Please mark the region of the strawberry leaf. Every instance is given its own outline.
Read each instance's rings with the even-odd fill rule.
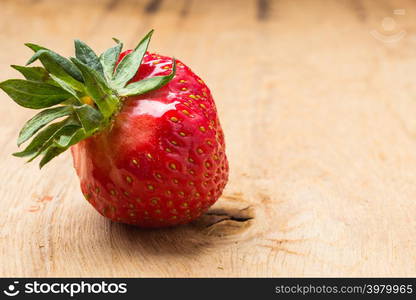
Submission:
[[[83,91],[83,87],[82,83],[70,75],[72,74],[67,71],[70,69],[70,66],[75,68],[79,72],[77,68],[69,60],[67,65],[67,59],[61,60],[57,54],[49,50],[44,50],[42,49],[35,53],[34,57],[40,60],[48,72],[49,72],[64,81],[73,88],[79,91]],[[82,82],[82,76],[81,79]]]
[[[99,73],[75,58],[71,58],[71,60],[81,71],[84,79],[86,91],[92,98],[99,108],[100,111],[105,118],[109,118],[117,109],[119,104],[119,100],[113,94],[113,92]]]
[[[69,105],[73,106],[80,105],[80,101],[73,97],[70,98],[60,103],[60,105]]]
[[[43,82],[51,83],[52,82],[49,77],[49,74],[47,70],[41,67],[30,67],[14,65],[10,66],[15,69],[21,73],[27,80]]]
[[[65,70],[65,72],[74,78],[79,81],[82,81],[82,76],[80,72],[71,62],[71,61],[64,57],[44,47],[33,44],[24,44],[30,48],[35,51],[35,53],[29,60],[26,64],[27,65],[28,65],[39,59],[40,56],[44,54],[41,53],[47,52],[51,58],[55,61],[55,63],[61,66],[61,68]],[[46,69],[50,72],[51,72],[47,67]]]
[[[50,74],[50,76],[56,84],[58,84],[62,89],[66,91],[70,94],[76,99],[78,100],[78,103],[80,103],[80,100],[82,96],[80,92],[76,91],[72,86],[65,81],[56,76],[52,74]]]
[[[91,133],[94,132],[100,128],[100,125],[103,119],[103,117],[99,111],[92,107],[86,104],[83,105],[75,108],[75,113],[80,123],[87,133]]]
[[[40,50],[50,50],[42,46],[31,43],[26,43],[24,44],[35,52],[39,51]]]
[[[88,105],[84,105],[75,108],[75,112],[78,119],[82,126],[82,128],[77,127],[79,126],[68,125],[64,127],[57,132],[55,134],[52,142],[47,142],[47,149],[43,151],[43,157],[40,162],[39,166],[41,168],[52,159],[68,149],[69,147],[90,136],[99,129],[100,122],[102,121],[102,115],[95,109]]]
[[[75,40],[75,54],[77,59],[78,59],[85,64],[98,72],[103,75],[104,75],[103,70],[103,68],[98,57],[94,51],[85,43],[79,40]]]
[[[100,58],[100,61],[102,65],[105,78],[106,78],[107,82],[110,82],[113,77],[114,72],[116,63],[122,49],[123,45],[122,43],[118,43],[117,45],[111,48],[110,48],[103,53]]]
[[[19,152],[13,153],[14,156],[19,157],[26,157],[31,156],[37,153],[50,137],[54,135],[56,131],[57,131],[62,127],[65,122],[66,121],[61,121],[61,122],[48,125],[48,126],[37,134],[23,151]]]
[[[124,57],[117,67],[112,82],[112,86],[118,88],[122,88],[126,85],[129,80],[133,78],[142,62],[143,57],[147,50],[151,37],[153,33],[152,29],[141,41],[136,47],[135,50]]]
[[[30,81],[18,79],[11,79],[0,83],[0,88],[4,91],[18,104],[24,107],[36,109],[49,107],[58,104],[71,97],[69,93],[60,88],[50,84],[33,81]]]
[[[72,117],[68,117],[68,118],[58,123],[60,125],[59,126],[55,132],[48,137],[43,141],[42,145],[40,145],[35,153],[33,153],[28,162],[32,161],[37,157],[46,151],[49,146],[53,144],[54,141],[58,139],[61,135],[65,135],[73,131],[77,128],[80,128],[79,122]]]
[[[58,139],[53,141],[51,145],[44,151],[44,155],[39,164],[40,169],[41,168],[52,159],[68,149],[71,146],[77,143],[86,137],[84,128],[71,127],[67,127],[66,129],[62,131]]]
[[[131,83],[124,88],[118,91],[121,96],[130,96],[143,94],[150,91],[161,88],[165,85],[171,80],[172,80],[175,75],[176,71],[176,62],[177,61],[173,60],[172,70],[171,74],[164,76],[157,76],[150,78],[144,79],[137,82]]]
[[[17,143],[19,147],[23,143],[29,139],[37,132],[46,125],[52,121],[61,117],[68,116],[73,112],[73,108],[69,106],[59,106],[54,108],[43,110],[28,121],[26,123],[20,131]]]

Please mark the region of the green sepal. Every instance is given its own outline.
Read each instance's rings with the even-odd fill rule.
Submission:
[[[51,145],[45,150],[42,158],[39,164],[40,169],[47,163],[55,157],[67,150],[71,146],[88,137],[85,132],[86,131],[82,128],[70,127],[64,132],[59,136],[59,139],[53,141]]]
[[[117,89],[125,87],[129,80],[133,78],[137,71],[147,50],[151,37],[153,33],[152,29],[140,42],[136,47],[133,52],[130,53],[123,58],[118,65],[115,72],[111,85]]]
[[[28,162],[32,161],[40,155],[44,153],[54,142],[56,140],[60,138],[60,136],[65,135],[81,127],[77,119],[73,117],[69,117],[64,120],[56,124],[59,124],[59,126],[55,132],[47,138],[43,142],[37,150],[30,158]],[[55,124],[57,123],[52,123]]]
[[[66,119],[60,122],[51,124],[39,133],[23,151],[12,154],[18,157],[30,157],[29,162],[33,160],[40,155],[43,154],[43,158],[40,163],[40,168],[51,159],[65,150],[72,145],[94,134],[100,127],[100,122],[103,120],[101,114],[96,110],[90,106],[86,105],[82,105],[74,108],[70,107],[72,115]]]
[[[38,59],[43,55],[45,55],[41,53],[48,53],[50,57],[54,60],[56,64],[60,65],[63,70],[68,74],[75,79],[79,81],[82,81],[82,76],[80,72],[71,62],[71,61],[53,51],[38,45],[27,43],[29,44],[24,44],[33,50],[35,51],[35,53],[29,60],[26,64],[27,65],[31,64],[32,63]],[[48,69],[46,66],[44,67]],[[51,72],[50,70],[47,71]]]
[[[176,73],[176,61],[173,59],[172,70],[171,74],[164,76],[158,76],[147,78],[137,82],[131,83],[124,88],[119,91],[120,96],[127,96],[138,95],[146,93],[160,88],[167,84],[174,77]]]
[[[84,105],[76,107],[75,107],[74,111],[80,123],[84,129],[85,129],[86,133],[91,134],[100,129],[101,124],[103,120],[103,117],[101,113],[97,110],[89,105],[85,104]]]
[[[80,105],[80,101],[77,99],[73,97],[70,98],[60,103],[60,105],[66,105],[70,106],[69,105],[73,106]]]
[[[119,103],[119,99],[115,96],[113,91],[107,84],[102,76],[96,71],[75,58],[71,58],[71,61],[81,70],[84,80],[86,92],[91,96],[98,107],[103,116],[108,119],[118,109]]]
[[[117,45],[105,51],[100,57],[100,61],[102,65],[105,78],[107,82],[111,82],[114,72],[116,63],[122,49],[123,45],[122,43],[118,43]]]
[[[54,135],[56,131],[57,131],[61,128],[65,121],[62,121],[58,123],[53,123],[49,125],[35,136],[24,150],[19,152],[13,153],[14,156],[19,157],[25,157],[32,156],[38,152],[49,138]]]
[[[54,108],[43,110],[28,121],[24,125],[19,134],[17,143],[19,147],[23,143],[29,139],[37,132],[46,125],[51,122],[61,117],[67,116],[73,113],[74,109],[70,106],[59,106]]]
[[[53,85],[45,83],[33,81],[24,80],[20,79],[11,79],[0,83],[0,88],[4,91],[18,104],[24,107],[29,108],[37,109],[49,107],[58,104],[71,97],[71,95],[62,89]]]
[[[104,75],[103,71],[103,67],[98,57],[94,51],[85,43],[79,40],[75,40],[75,52],[76,58],[102,75]]]
[[[68,149],[71,146],[86,138],[90,137],[93,134],[100,128],[99,126],[102,119],[101,114],[89,105],[84,105],[75,109],[78,118],[81,123],[82,127],[80,129],[76,126],[70,126],[59,132],[59,133],[48,146],[46,150],[43,151],[43,157],[39,163],[39,167],[41,168],[52,159]]]
[[[42,46],[36,44],[30,43],[25,43],[25,46],[29,47],[31,49],[35,52],[39,51],[40,50],[50,50]]]
[[[49,76],[49,72],[45,69],[41,67],[30,67],[14,65],[11,65],[11,67],[18,71],[28,80],[42,82],[53,84],[53,82],[50,78]]]
[[[95,109],[88,105],[84,105],[75,108],[75,113],[82,127],[80,128],[77,126],[69,126],[65,127],[59,131],[55,136],[52,142],[48,144],[47,149],[43,151],[43,156],[39,164],[40,169],[41,168],[52,159],[68,149],[69,147],[90,136],[100,129],[100,123],[102,120],[102,115]]]
[[[51,79],[59,86],[73,96],[78,102],[76,103],[80,104],[80,100],[83,94],[80,92],[76,90],[69,84],[64,80],[63,80],[56,76],[52,74],[50,74]]]
[[[79,91],[83,91],[83,84],[79,81],[82,81],[82,75],[80,79],[75,79],[68,70],[72,69],[74,67],[79,72],[72,62],[66,59],[62,60],[60,58],[57,54],[49,50],[42,49],[36,52],[33,57],[40,60],[43,65],[48,72],[54,75],[64,81],[73,88]]]

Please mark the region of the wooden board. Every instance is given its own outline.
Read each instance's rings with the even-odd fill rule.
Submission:
[[[231,170],[229,183],[222,197],[210,213],[191,225],[165,230],[144,230],[109,222],[95,212],[82,197],[69,152],[40,171],[36,164],[27,164],[11,155],[17,148],[15,142],[19,128],[34,112],[16,107],[4,93],[0,93],[0,167],[2,208],[0,212],[0,276],[167,276],[416,276],[416,95],[416,3],[412,1],[288,1],[249,0],[171,1],[96,0],[86,1],[41,1],[1,0],[0,5],[0,80],[19,75],[8,66],[12,64],[24,64],[31,52],[22,43],[30,41],[56,49],[69,56],[73,54],[73,38],[83,39],[100,51],[112,44],[111,37],[116,36],[131,46],[151,28],[157,29],[150,49],[180,58],[207,82],[215,97],[225,133]]]

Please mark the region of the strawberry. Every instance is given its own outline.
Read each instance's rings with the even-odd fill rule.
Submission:
[[[212,96],[204,82],[179,60],[146,52],[153,30],[141,40],[135,49],[122,52],[122,42],[115,40],[117,44],[98,57],[91,48],[81,41],[75,40],[75,58],[67,59],[48,49],[34,44],[25,44],[35,52],[28,64],[40,59],[44,67],[11,66],[24,75],[27,80],[11,79],[0,83],[0,87],[18,104],[28,108],[39,109],[46,108],[27,122],[19,133],[18,146],[33,137],[26,149],[13,155],[20,157],[29,157],[30,161],[41,155],[40,168],[70,147],[75,169],[80,179],[81,189],[88,202],[102,215],[114,221],[145,227],[163,227],[186,223],[200,216],[219,198],[228,180],[228,166],[223,135]]]

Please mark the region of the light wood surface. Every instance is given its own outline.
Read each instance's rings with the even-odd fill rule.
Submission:
[[[151,28],[156,29],[150,50],[180,58],[207,82],[216,100],[225,135],[231,172],[229,182],[223,196],[209,213],[193,224],[167,230],[144,230],[109,222],[98,214],[82,197],[69,152],[63,155],[39,172],[37,164],[26,164],[10,154],[17,150],[16,137],[23,122],[33,115],[33,111],[17,107],[4,93],[0,93],[0,200],[0,276],[159,276],[163,277],[238,276],[416,276],[416,20],[416,3],[412,1],[270,1],[266,0],[154,1],[115,0],[75,1],[42,1],[0,0],[0,80],[20,76],[8,65],[25,63],[31,53],[22,43],[30,41],[55,49],[68,56],[73,54],[73,38],[80,38],[101,51],[112,45],[111,37],[118,37],[131,47]]]

